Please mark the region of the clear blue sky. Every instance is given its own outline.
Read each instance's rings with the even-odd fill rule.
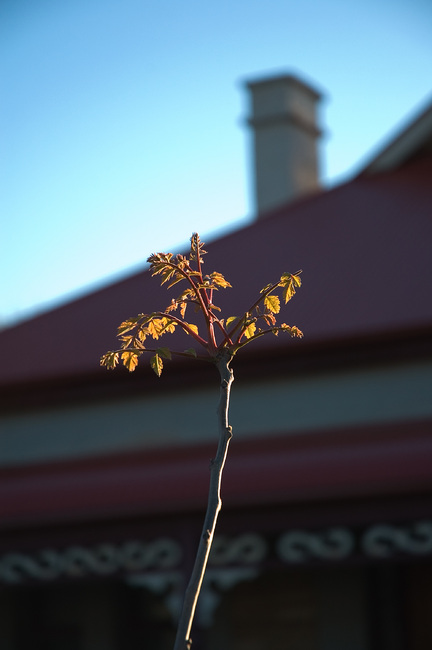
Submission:
[[[196,230],[207,240],[227,228],[246,223],[251,217],[250,185],[244,80],[284,71],[299,73],[327,95],[320,117],[327,134],[323,144],[323,183],[335,184],[354,172],[393,130],[422,107],[432,94],[432,2],[428,0],[266,0],[115,0],[2,0],[0,7],[0,274],[0,327],[49,307],[138,267],[152,251],[177,248]]]

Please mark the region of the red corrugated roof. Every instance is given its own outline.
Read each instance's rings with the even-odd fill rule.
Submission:
[[[303,269],[303,286],[283,315],[283,321],[299,326],[306,334],[301,345],[432,327],[432,253],[432,157],[426,155],[392,172],[359,177],[334,189],[282,207],[264,219],[210,243],[206,260],[209,270],[221,271],[235,288],[219,292],[218,301],[228,316],[235,315],[249,306],[259,289],[280,276],[282,272]],[[169,303],[170,295],[144,271],[9,329],[0,332],[0,383],[7,384],[43,379],[74,376],[97,372],[100,354],[115,347],[115,328],[126,317],[164,307]],[[286,338],[263,337],[257,344],[286,346],[293,343]],[[179,347],[189,348],[192,341],[185,336]]]

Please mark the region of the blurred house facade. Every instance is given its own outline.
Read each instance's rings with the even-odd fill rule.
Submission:
[[[427,108],[353,179],[328,191],[320,187],[318,143],[321,132],[316,113],[321,95],[297,78],[286,76],[249,83],[256,218],[249,226],[207,244],[209,271],[220,270],[234,287],[219,293],[217,302],[229,316],[250,305],[260,288],[286,271],[303,270],[303,286],[286,309],[285,321],[304,330],[305,339],[263,338],[235,358],[231,416],[234,433],[224,477],[223,507],[194,631],[194,648],[238,650],[425,650],[432,647],[432,236],[432,107]],[[172,361],[158,380],[144,363],[133,375],[121,369],[111,373],[98,366],[100,354],[114,347],[116,326],[128,316],[167,306],[167,294],[145,271],[1,332],[0,507],[0,647],[4,650],[106,650],[171,647],[183,591],[190,573],[206,503],[210,459],[215,454],[218,377],[214,367],[200,362]]]

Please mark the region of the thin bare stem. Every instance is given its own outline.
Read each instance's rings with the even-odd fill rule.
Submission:
[[[194,565],[189,583],[186,591],[182,610],[178,626],[174,650],[190,650],[192,641],[190,634],[198,599],[210,552],[218,516],[222,506],[220,493],[222,474],[232,434],[228,421],[229,403],[231,386],[234,379],[233,372],[229,366],[232,356],[231,352],[225,348],[221,350],[216,360],[216,364],[221,377],[220,399],[217,411],[219,432],[219,441],[216,456],[212,461],[207,509],[201,536]]]

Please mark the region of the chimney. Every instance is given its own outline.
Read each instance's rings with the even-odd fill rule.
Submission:
[[[255,211],[259,217],[282,204],[319,189],[319,170],[317,144],[322,132],[317,125],[317,105],[322,95],[295,76],[283,75],[259,81],[250,82],[246,84],[250,94],[251,114],[247,121],[252,128],[253,139]]]

